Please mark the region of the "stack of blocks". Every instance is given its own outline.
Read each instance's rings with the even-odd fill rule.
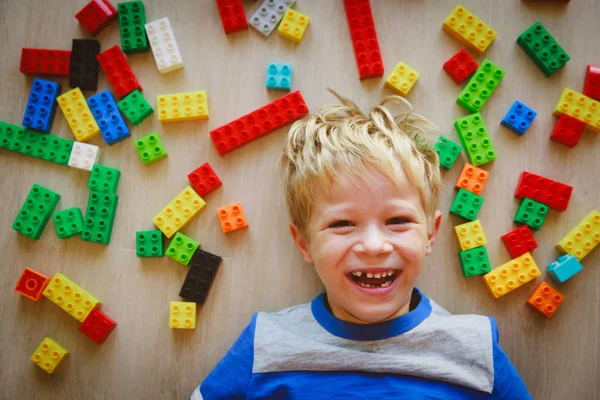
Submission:
[[[595,100],[583,94],[577,92],[568,88],[563,90],[560,98],[553,111],[554,115],[559,116],[565,114],[578,120],[586,124],[588,128],[595,132],[600,133],[600,101]]]
[[[479,220],[473,221],[453,227],[457,236],[461,250],[459,254],[463,271],[465,277],[484,274],[490,271],[490,263],[486,248],[487,241]]]

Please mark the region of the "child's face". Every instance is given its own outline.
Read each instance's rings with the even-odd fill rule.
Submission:
[[[426,215],[417,189],[403,173],[397,185],[376,169],[368,169],[362,181],[343,175],[333,184],[330,197],[323,190],[317,191],[308,227],[309,243],[305,240],[292,223],[290,229],[296,244],[306,262],[313,263],[326,289],[329,303],[337,318],[356,323],[375,323],[394,318],[407,312],[413,287],[418,276],[425,256],[430,254],[441,219],[441,213],[437,210],[428,234]]]

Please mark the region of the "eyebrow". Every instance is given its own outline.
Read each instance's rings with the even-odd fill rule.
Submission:
[[[361,206],[354,203],[348,202],[344,202],[340,203],[329,206],[325,209],[323,215],[327,217],[332,214],[345,212],[350,211],[355,208],[360,208]],[[384,204],[381,208],[384,209],[392,208],[404,211],[409,211],[413,212],[418,216],[418,211],[415,206],[411,203],[405,200],[393,200]]]

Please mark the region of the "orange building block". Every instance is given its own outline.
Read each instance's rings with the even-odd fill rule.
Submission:
[[[227,233],[235,231],[239,229],[246,228],[248,225],[242,206],[241,202],[237,202],[232,204],[221,207],[217,209],[217,213],[223,232]]]
[[[546,316],[551,317],[562,303],[565,296],[553,288],[545,282],[541,282],[529,298],[527,302]]]
[[[474,166],[468,163],[466,163],[463,168],[459,177],[456,184],[456,188],[462,188],[478,195],[481,195],[487,181],[489,174],[489,172],[482,169]]]
[[[21,276],[14,289],[18,293],[34,301],[38,301],[42,298],[42,294],[45,288],[50,281],[50,278],[43,275],[31,269],[25,268]]]

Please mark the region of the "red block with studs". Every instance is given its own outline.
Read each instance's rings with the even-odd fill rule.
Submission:
[[[237,202],[232,204],[218,208],[217,213],[222,229],[224,233],[228,233],[247,227],[248,225],[241,202]]]
[[[309,110],[299,90],[284,96],[270,103],[263,107],[214,130],[210,131],[211,138],[221,156],[240,147],[278,128],[296,120],[307,114]]]
[[[583,94],[593,99],[600,101],[600,66],[588,65],[586,71],[586,75],[585,79],[584,84]]]
[[[456,185],[457,188],[462,188],[478,195],[481,195],[487,181],[489,174],[489,172],[477,167],[475,167],[468,163],[467,162],[464,166],[458,179]]]
[[[101,311],[95,308],[88,315],[80,326],[79,330],[87,336],[93,341],[98,344],[102,344],[114,328],[117,323],[107,316]]]
[[[243,30],[248,29],[248,24],[242,1],[243,0],[217,0],[217,5],[225,34],[228,34]]]
[[[527,302],[547,317],[551,317],[557,310],[564,300],[564,295],[553,288],[545,282],[541,282],[529,298]]]
[[[469,77],[478,67],[477,63],[469,54],[465,49],[461,49],[443,64],[443,68],[454,81],[459,84]]]
[[[573,187],[560,182],[549,179],[539,175],[524,171],[521,176],[515,191],[515,197],[526,197],[535,200],[559,211],[563,211],[567,209],[570,198],[572,193]]]
[[[142,89],[139,83],[134,75],[126,58],[124,53],[118,45],[112,47],[97,55],[97,58],[101,67],[107,76],[115,92],[119,98],[122,98],[131,92],[136,89],[141,91]]]
[[[118,13],[116,8],[107,0],[92,0],[74,16],[86,30],[94,37],[104,29],[109,24],[117,18]]]
[[[222,185],[222,182],[214,172],[209,163],[204,163],[199,167],[188,175],[188,179],[193,187],[200,196],[204,196]]]
[[[585,123],[565,114],[561,114],[551,134],[550,138],[555,141],[572,148],[577,144],[586,125]]]
[[[533,251],[538,246],[528,226],[524,225],[500,237],[505,245],[512,259],[517,258],[525,253]]]
[[[345,7],[352,41],[360,77],[361,80],[369,78],[384,76],[384,68],[370,4],[370,0],[344,0]]]
[[[70,61],[71,55],[71,51],[63,50],[55,50],[31,48],[22,48],[20,64],[20,72],[25,75],[48,76],[52,76],[69,77],[69,72]]]
[[[15,292],[19,293],[28,298],[34,301],[38,301],[42,298],[42,293],[45,288],[50,281],[51,278],[45,276],[29,268],[25,268],[20,278],[15,287]]]

